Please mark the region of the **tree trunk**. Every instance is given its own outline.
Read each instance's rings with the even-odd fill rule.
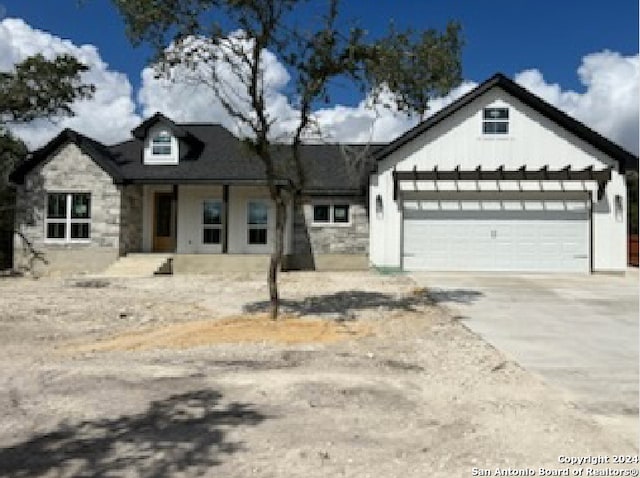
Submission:
[[[278,191],[274,199],[276,207],[276,224],[274,248],[271,256],[268,274],[268,280],[270,300],[270,320],[277,320],[279,309],[279,300],[277,276],[279,270],[282,263],[284,244],[284,235],[286,219],[286,204],[282,189]]]

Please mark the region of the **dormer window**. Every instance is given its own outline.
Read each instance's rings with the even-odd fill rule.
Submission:
[[[483,134],[487,135],[502,134],[509,134],[509,112],[508,108],[502,107],[488,107],[483,109]]]
[[[165,128],[153,128],[148,132],[144,154],[144,163],[151,165],[174,165],[179,163],[179,142],[175,135],[169,130]]]
[[[152,142],[151,147],[153,156],[171,156],[172,152],[172,139],[169,133],[165,131],[161,131],[152,138]]]

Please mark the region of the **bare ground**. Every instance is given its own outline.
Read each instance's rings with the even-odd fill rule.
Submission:
[[[283,273],[280,286],[287,320],[274,325],[264,319],[266,288],[263,274],[250,274],[142,279],[0,279],[0,476],[68,476],[381,477],[472,477],[472,468],[562,468],[557,456],[635,454],[634,444],[603,427],[573,405],[567,397],[510,361],[432,303],[426,291],[418,289],[408,277],[390,277],[367,273]]]

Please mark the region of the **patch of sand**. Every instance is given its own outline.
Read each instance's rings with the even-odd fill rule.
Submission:
[[[270,320],[267,314],[237,315],[226,318],[193,321],[127,332],[104,340],[66,347],[62,350],[77,352],[156,349],[160,348],[181,349],[224,343],[251,343],[266,342],[287,344],[333,342],[372,334],[372,327],[359,323],[349,323],[317,318],[302,318],[295,316],[282,316],[276,321]]]

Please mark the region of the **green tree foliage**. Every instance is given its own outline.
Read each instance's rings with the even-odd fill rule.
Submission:
[[[80,73],[87,71],[88,67],[79,62],[76,58],[69,55],[61,55],[52,60],[46,60],[42,54],[29,57],[15,66],[13,71],[5,72],[0,72],[0,119],[2,123],[13,122],[27,122],[37,118],[49,117],[61,115],[72,115],[70,104],[76,99],[90,98],[95,90],[94,85],[82,84]]]
[[[364,29],[346,27],[339,15],[339,0],[316,2],[307,0],[112,0],[124,19],[130,40],[136,45],[146,43],[154,48],[157,75],[185,81],[185,69],[190,70],[189,79],[208,86],[230,116],[236,120],[241,130],[250,132],[243,138],[248,148],[264,164],[270,195],[276,206],[276,237],[268,274],[272,319],[278,315],[277,272],[282,261],[287,194],[275,180],[284,173],[293,180],[293,196],[303,190],[305,179],[300,159],[300,148],[305,135],[314,132],[313,107],[319,102],[329,102],[330,84],[338,79],[350,81],[362,89],[380,90],[385,84],[395,90],[399,109],[423,114],[431,95],[445,93],[460,81],[460,27],[453,23],[442,35],[432,29],[420,35],[409,32],[398,33],[394,29],[381,41],[367,41]],[[268,106],[269,85],[264,73],[265,57],[271,51],[285,66],[290,76],[289,91],[291,101],[295,108],[295,118],[279,118],[270,113]],[[276,136],[284,130],[291,131],[285,142]]]
[[[374,43],[375,56],[366,62],[367,75],[376,90],[386,86],[393,94],[395,104],[400,110],[410,113],[417,113],[423,120],[428,110],[430,98],[446,95],[452,87],[460,83],[462,72],[460,59],[463,43],[461,35],[461,25],[457,22],[450,22],[443,33],[431,29],[421,32],[410,30],[398,33],[393,27],[389,33]]]
[[[95,90],[94,85],[82,83],[81,74],[89,68],[70,55],[60,55],[52,60],[47,60],[40,54],[36,54],[15,65],[11,71],[0,72],[0,189],[8,187],[8,175],[18,162],[26,158],[27,148],[21,140],[10,133],[6,126],[12,123],[24,123],[40,118],[48,118],[64,115],[73,115],[70,105],[74,100],[91,98]]]
[[[12,169],[22,160],[27,157],[27,147],[22,141],[11,134],[8,130],[0,128],[0,270],[10,264],[11,251],[10,242],[13,236],[12,232],[14,228],[14,215],[15,193],[13,189],[9,186],[8,177]]]
[[[0,72],[0,231],[13,230],[14,204],[14,192],[8,183],[8,175],[18,163],[26,159],[28,152],[26,145],[8,130],[7,125],[14,123],[24,123],[40,118],[50,118],[56,116],[73,115],[70,105],[74,100],[91,98],[95,90],[94,85],[82,83],[81,76],[88,68],[70,55],[59,55],[51,61],[39,54],[30,57],[15,65],[11,71]],[[35,256],[40,255],[30,244],[26,244]]]
[[[27,156],[27,146],[18,138],[17,138],[8,131],[0,129],[0,230],[11,230],[13,221],[13,192],[9,185],[8,178],[9,174],[17,164]]]
[[[9,174],[19,162],[27,156],[28,150],[24,142],[5,129],[0,129],[0,190],[8,187],[8,178]]]

